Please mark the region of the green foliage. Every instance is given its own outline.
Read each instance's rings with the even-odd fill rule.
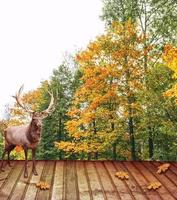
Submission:
[[[175,42],[176,40],[177,22],[176,17],[177,19],[177,9],[176,11],[177,4],[177,0],[145,0],[147,1],[141,0],[103,0],[103,10],[102,19],[109,25],[115,21],[120,21],[124,22],[130,19],[140,25],[141,32],[147,34],[149,39],[148,44],[152,43],[155,44],[163,44],[166,42]]]
[[[79,75],[75,75],[75,79],[73,76],[70,70],[66,64],[65,62],[58,67],[59,68],[54,70],[49,82],[49,89],[53,92],[55,100],[55,109],[51,116],[45,119],[43,123],[43,130],[41,143],[38,149],[37,156],[40,159],[60,159],[64,158],[64,156],[62,152],[57,150],[54,146],[54,142],[57,141],[66,140],[66,136],[65,123],[68,119],[67,112],[69,107],[70,107],[72,96],[74,91],[77,86],[77,76]],[[42,105],[41,106],[41,110],[42,110],[48,106],[49,96],[46,91],[44,91],[44,95],[48,100],[47,102]]]
[[[167,98],[164,94],[167,90],[174,83],[174,79],[171,78],[172,73],[169,69],[162,65],[156,65],[150,69],[146,78],[148,87],[141,91],[139,95],[139,101],[144,105],[145,109],[142,110],[139,122],[138,134],[136,138],[139,145],[139,157],[142,159],[148,158],[149,152],[149,136],[153,143],[152,151],[154,151],[151,159],[176,160],[176,149],[174,148],[177,143],[176,135],[177,127],[176,120],[177,112],[177,108],[173,99]]]

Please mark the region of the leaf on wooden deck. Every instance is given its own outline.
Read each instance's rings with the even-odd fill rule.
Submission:
[[[153,189],[154,190],[159,189],[157,188],[161,187],[161,183],[159,182],[152,182],[146,187],[150,190]]]
[[[160,165],[158,168],[158,169],[157,173],[160,174],[167,171],[169,169],[170,165],[169,163],[167,163]]]
[[[116,176],[121,179],[123,180],[124,179],[129,179],[129,176],[127,172],[123,171],[119,171],[117,172],[116,172],[115,176]]]
[[[43,182],[41,181],[37,183],[36,182],[36,187],[40,188],[42,190],[47,190],[51,187],[50,186],[47,182]]]

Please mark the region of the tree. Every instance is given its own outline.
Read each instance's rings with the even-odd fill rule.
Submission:
[[[172,42],[176,42],[176,28],[177,23],[176,19],[177,15],[177,9],[176,11],[177,2],[174,0],[157,0],[159,1],[151,0],[103,0],[103,15],[100,17],[108,24],[106,25],[111,25],[113,21],[119,21],[124,22],[130,19],[134,22],[137,22],[139,26],[139,31],[144,34],[147,40],[147,45],[156,44],[158,43],[161,46],[168,41]]]
[[[98,153],[107,151],[112,145],[113,151],[113,158],[116,159],[116,149],[120,136],[126,138],[126,132],[128,132],[130,141],[132,159],[136,159],[135,148],[135,122],[140,106],[136,100],[138,91],[142,89],[143,70],[142,65],[142,53],[141,49],[142,45],[142,37],[137,35],[136,27],[130,21],[123,23],[119,23],[115,22],[111,28],[103,35],[99,37],[94,41],[90,43],[85,51],[80,52],[77,56],[78,63],[82,72],[82,78],[83,84],[76,91],[74,98],[73,104],[68,114],[72,118],[66,124],[69,135],[74,140],[71,142],[64,142],[56,143],[57,148],[67,151],[73,150],[73,152],[81,154],[88,153],[94,153],[96,159]]]
[[[144,111],[150,116],[148,105],[148,96],[145,95],[149,93],[150,87],[148,84],[149,82],[147,81],[148,71],[153,67],[161,60],[162,52],[164,44],[170,41],[171,43],[176,41],[177,21],[176,22],[177,14],[177,9],[176,11],[177,2],[174,0],[161,0],[157,1],[149,0],[143,1],[145,0],[103,0],[104,5],[102,19],[106,21],[109,26],[115,20],[124,22],[129,18],[136,22],[138,26],[139,32],[144,36],[143,46],[144,56],[143,60],[144,60],[143,64],[144,68],[144,78],[145,86],[147,91],[144,94],[146,98],[146,103],[144,100]],[[152,158],[153,156],[153,149],[152,128],[148,124],[146,132],[149,136],[148,141],[149,139],[149,157]]]
[[[58,152],[54,147],[54,142],[57,141],[65,140],[66,138],[66,131],[64,125],[67,120],[68,120],[68,116],[66,114],[70,105],[73,93],[73,76],[69,68],[68,67],[66,62],[63,62],[58,68],[54,70],[49,82],[49,87],[51,91],[53,91],[55,98],[55,109],[51,116],[44,120],[43,127],[43,134],[41,144],[38,151],[38,158],[47,159],[63,159],[65,155],[60,151]],[[42,104],[41,105],[41,109],[45,107],[46,107],[46,103]]]
[[[167,98],[164,94],[167,89],[171,87],[172,84],[174,84],[174,79],[171,78],[172,72],[164,65],[160,64],[156,65],[148,71],[147,80],[149,86],[149,90],[147,92],[146,88],[139,93],[138,101],[143,105],[146,103],[148,107],[148,111],[143,109],[139,117],[139,124],[138,128],[137,141],[139,149],[138,150],[138,154],[140,159],[146,159],[150,156],[150,159],[175,160],[176,149],[175,151],[174,146],[176,139],[176,132],[177,128],[176,123],[177,109],[174,104],[174,100]],[[151,133],[151,137],[154,143],[150,143],[149,138],[149,134],[147,134],[148,125],[151,129],[148,131]]]

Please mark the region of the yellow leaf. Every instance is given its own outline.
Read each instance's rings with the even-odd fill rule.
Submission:
[[[127,172],[123,171],[118,171],[120,172],[116,172],[115,176],[116,176],[121,179],[123,180],[124,179],[128,179],[129,177]]]
[[[160,186],[161,188],[161,183],[159,182],[151,182],[147,187],[147,189],[151,190],[151,189],[155,190],[159,188]]]

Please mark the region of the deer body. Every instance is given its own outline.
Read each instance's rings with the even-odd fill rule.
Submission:
[[[24,107],[19,98],[21,89],[21,87],[18,93],[15,97],[16,100],[18,104],[32,115],[32,118],[30,124],[18,126],[9,127],[4,131],[5,145],[4,151],[2,157],[1,170],[4,171],[3,164],[3,160],[6,153],[7,153],[8,157],[8,163],[10,167],[10,158],[9,160],[10,153],[15,147],[15,146],[19,145],[23,147],[25,155],[25,166],[24,177],[28,177],[27,165],[27,161],[28,149],[32,149],[32,157],[33,163],[32,170],[34,175],[37,175],[36,167],[35,162],[35,155],[36,149],[39,143],[41,138],[42,124],[42,119],[48,116],[50,112],[54,102],[53,96],[49,93],[51,96],[51,101],[48,108],[45,110],[41,112],[35,112]]]
[[[27,138],[27,134],[29,127],[29,125],[24,125],[26,126],[16,126],[7,128],[4,132],[5,141],[7,144],[18,145],[28,144],[29,143]]]
[[[6,143],[9,144],[7,143],[17,146],[15,145],[19,145],[21,146],[25,145],[30,149],[32,149],[36,147],[40,141],[41,129],[41,128],[36,129],[36,133],[33,133],[32,130],[32,124],[28,124],[30,125],[16,126],[7,128],[4,132],[4,135]]]

